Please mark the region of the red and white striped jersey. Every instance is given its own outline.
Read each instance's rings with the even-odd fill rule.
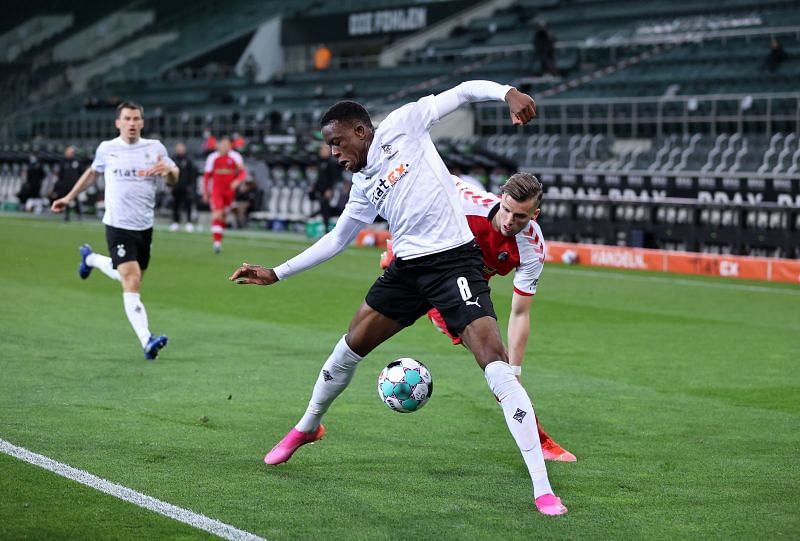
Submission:
[[[506,237],[492,227],[491,221],[500,206],[500,197],[462,181],[453,176],[469,226],[483,253],[483,270],[487,279],[495,275],[506,275],[515,269],[513,284],[515,292],[521,295],[530,296],[535,294],[545,260],[546,246],[539,225],[533,220],[521,231],[513,237]]]
[[[211,189],[214,193],[221,193],[228,192],[232,190],[231,184],[238,180],[244,179],[246,174],[244,167],[242,156],[236,150],[232,150],[225,154],[215,151],[208,155],[205,165],[204,172],[204,186],[207,193],[209,190],[209,180],[212,184]]]

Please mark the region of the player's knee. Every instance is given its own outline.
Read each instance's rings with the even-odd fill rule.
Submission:
[[[483,355],[476,354],[475,357],[478,364],[482,370],[485,370],[487,366],[495,362],[509,363],[508,356],[504,350],[499,352],[494,352]]]
[[[128,293],[140,293],[140,282],[122,282],[123,292]]]
[[[130,292],[135,293],[139,292],[141,283],[142,273],[137,264],[136,266],[126,263],[122,263],[118,268],[123,289],[126,292]]]

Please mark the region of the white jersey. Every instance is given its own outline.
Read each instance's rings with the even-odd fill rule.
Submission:
[[[129,144],[119,137],[112,140],[104,141],[98,146],[91,169],[105,175],[105,212],[102,223],[117,228],[141,231],[153,227],[157,175],[145,174],[156,164],[158,157],[174,168],[174,163],[169,157],[165,146],[158,140],[141,138],[135,143]]]
[[[428,96],[393,111],[380,123],[368,152],[367,165],[353,176],[351,194],[343,214],[365,223],[372,223],[378,214],[387,219],[393,239],[393,249],[396,257],[408,259],[444,251],[467,243],[473,238],[461,208],[457,192],[446,167],[434,146],[428,131],[440,118],[433,95]]]
[[[537,222],[533,220],[514,237],[506,237],[492,227],[491,221],[498,209],[501,199],[497,196],[453,177],[471,230],[483,254],[483,271],[487,278],[496,274],[505,275],[515,269],[513,284],[515,293],[525,296],[535,295],[546,256],[546,247],[542,232]]]

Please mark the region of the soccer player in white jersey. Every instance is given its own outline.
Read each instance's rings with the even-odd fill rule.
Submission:
[[[78,273],[82,279],[87,279],[94,267],[112,279],[121,282],[123,293],[123,304],[127,317],[143,348],[146,360],[154,360],[169,339],[165,336],[153,336],[149,329],[147,313],[140,297],[141,281],[150,259],[157,177],[164,176],[169,184],[177,182],[179,170],[170,158],[164,145],[158,140],[140,138],[144,123],[142,106],[132,102],[123,102],[118,106],[115,124],[120,134],[118,138],[101,142],[96,151],[94,161],[66,196],[52,202],[52,211],[61,212],[102,174],[105,179],[105,212],[103,221],[106,226],[106,239],[111,258],[95,252],[87,244],[80,248],[81,260]]]
[[[320,420],[333,401],[347,387],[360,361],[376,347],[436,306],[454,334],[458,334],[474,355],[493,393],[499,400],[508,427],[519,448],[530,473],[536,507],[542,514],[559,515],[568,511],[550,487],[530,398],[515,376],[500,336],[487,282],[482,273],[482,257],[462,211],[457,190],[428,133],[433,124],[465,103],[490,100],[507,101],[513,124],[525,124],[535,116],[535,105],[531,97],[511,87],[487,81],[468,81],[436,96],[430,95],[391,112],[375,130],[367,111],[358,103],[348,101],[336,103],[321,118],[322,135],[340,165],[353,173],[351,193],[345,209],[333,230],[304,252],[273,269],[244,263],[229,279],[241,284],[269,285],[320,263],[343,251],[362,228],[374,221],[378,214],[386,219],[394,239],[395,260],[370,288],[365,300],[352,320],[347,334],[340,339],[319,373],[306,414],[264,458],[270,466],[286,462],[300,446],[321,439],[325,430]]]

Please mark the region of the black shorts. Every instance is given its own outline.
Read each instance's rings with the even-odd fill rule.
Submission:
[[[106,225],[106,239],[113,266],[116,269],[121,263],[133,261],[137,261],[142,271],[148,267],[151,251],[152,235],[153,231],[152,228],[141,231],[122,229]]]
[[[490,297],[490,288],[482,272],[482,252],[474,241],[443,252],[409,260],[395,259],[367,292],[366,303],[373,309],[405,326],[409,326],[433,307],[437,308],[443,317],[451,333],[458,335],[474,320],[486,316],[496,317]]]

